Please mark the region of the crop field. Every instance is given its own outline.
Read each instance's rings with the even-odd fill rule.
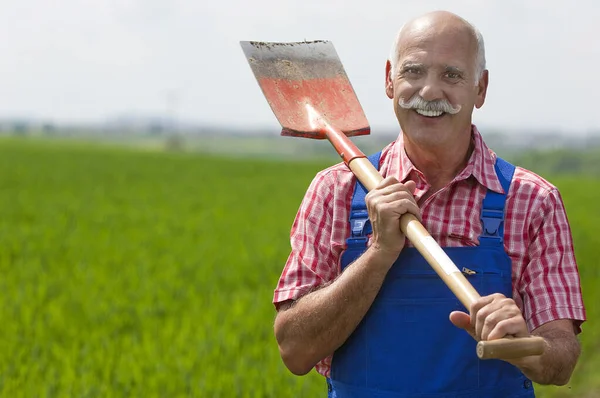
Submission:
[[[0,397],[326,397],[325,381],[313,371],[305,377],[292,376],[282,365],[272,331],[274,312],[271,295],[289,251],[289,230],[303,193],[315,173],[330,162],[300,162],[199,156],[195,154],[155,152],[73,143],[61,143],[0,137]],[[598,199],[600,195],[600,180],[578,176],[550,179],[561,189],[572,226],[589,318],[582,335],[583,355],[569,386],[537,388],[539,397],[600,397],[600,351],[598,249],[600,245]]]

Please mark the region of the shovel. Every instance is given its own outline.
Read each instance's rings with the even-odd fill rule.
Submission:
[[[325,41],[282,43],[241,41],[241,46],[260,87],[282,128],[281,135],[317,139],[328,139],[345,163],[368,191],[376,187],[383,178],[366,157],[348,137],[370,134],[370,128],[361,106],[332,43]],[[403,232],[464,306],[468,309],[480,296],[457,267],[413,214],[404,214],[400,220],[400,227]],[[523,338],[506,337],[494,340],[477,342],[477,356],[482,359],[509,359],[542,354],[544,350],[544,341],[542,337],[532,336]]]

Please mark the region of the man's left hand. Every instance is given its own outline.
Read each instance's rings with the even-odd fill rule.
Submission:
[[[493,294],[481,298],[471,305],[470,311],[470,315],[459,311],[453,311],[450,315],[450,320],[454,325],[467,331],[478,341],[483,340],[492,340],[502,338],[508,335],[519,337],[526,337],[530,335],[525,321],[519,308],[513,300],[501,294]]]

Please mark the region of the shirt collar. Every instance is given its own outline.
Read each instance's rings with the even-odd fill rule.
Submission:
[[[482,185],[491,190],[500,193],[504,193],[502,187],[495,170],[496,155],[485,143],[476,126],[472,124],[472,141],[474,145],[473,151],[465,168],[454,178],[454,182],[467,179],[472,176]],[[403,142],[403,134],[401,133],[397,138],[396,143],[400,181],[405,182],[409,179],[411,173],[415,172],[419,174],[423,177],[421,172],[414,166],[412,162],[406,154]]]

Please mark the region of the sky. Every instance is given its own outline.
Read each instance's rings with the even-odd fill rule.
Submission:
[[[240,128],[279,127],[252,73],[238,42],[249,40],[274,41],[330,40],[335,47],[373,130],[397,128],[391,102],[384,93],[384,67],[394,36],[403,23],[425,12],[442,9],[456,13],[477,26],[484,36],[490,83],[486,104],[474,113],[474,122],[482,127],[512,130],[532,129],[584,134],[600,129],[600,114],[596,108],[600,103],[600,2],[593,0],[563,1],[550,0],[496,1],[458,0],[453,1],[315,0],[292,1],[280,0],[0,0],[0,118],[31,117],[59,122],[95,122],[121,115],[171,115],[182,121]]]

